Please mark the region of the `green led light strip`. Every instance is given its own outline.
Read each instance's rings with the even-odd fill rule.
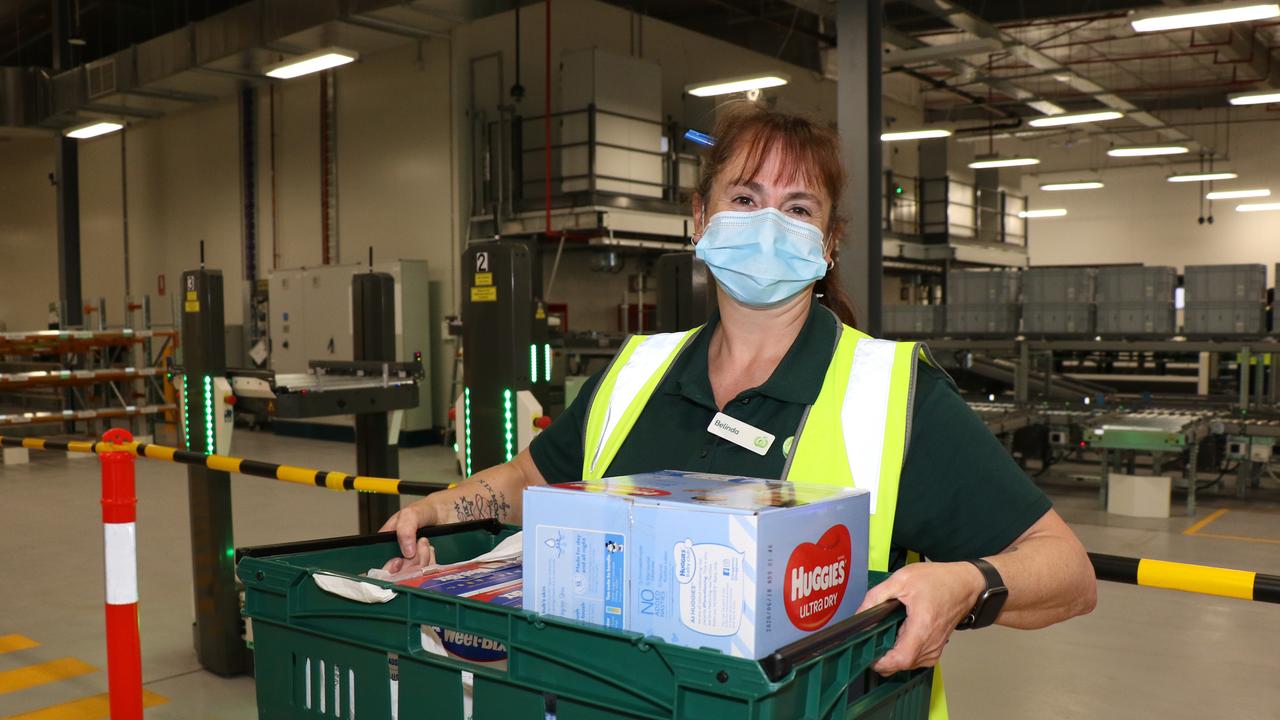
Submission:
[[[504,388],[503,394],[504,414],[505,456],[506,461],[511,461],[513,457],[513,447],[514,445],[513,436],[512,394],[510,389]]]
[[[470,391],[469,387],[464,387],[464,434],[465,452],[464,475],[469,478],[472,473],[472,453],[471,430],[471,414]]]
[[[210,376],[204,376],[203,380],[204,386],[204,400],[206,439],[206,454],[216,454],[216,449],[213,410],[213,398],[212,389],[213,381]]]
[[[537,352],[535,344],[531,344],[529,348],[530,370],[530,383],[536,383],[538,379],[537,368]]]
[[[187,377],[184,373],[182,376],[182,394],[183,410],[182,414],[183,430],[183,438],[187,451],[191,448],[189,425],[189,414],[191,410],[191,402],[188,391]]]
[[[544,353],[544,367],[545,381],[550,382],[552,378],[552,355],[550,343],[543,345]]]

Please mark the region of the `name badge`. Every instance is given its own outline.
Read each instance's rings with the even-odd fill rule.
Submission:
[[[708,432],[762,456],[766,454],[774,441],[774,435],[731,417],[723,413],[718,412],[707,428]]]

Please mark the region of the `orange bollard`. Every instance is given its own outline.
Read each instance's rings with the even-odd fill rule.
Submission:
[[[105,559],[105,608],[110,717],[116,720],[141,720],[143,716],[138,608],[136,540],[136,506],[134,453],[117,451],[99,454],[102,471],[102,495]],[[124,445],[133,441],[132,435],[125,429],[115,428],[104,433],[103,442],[114,445]]]

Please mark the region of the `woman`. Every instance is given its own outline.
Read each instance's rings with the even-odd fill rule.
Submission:
[[[511,462],[479,472],[459,486],[418,501],[390,519],[383,530],[396,529],[407,562],[430,562],[430,545],[413,539],[420,526],[486,517],[519,523],[522,489],[530,485],[667,469],[858,485],[873,493],[870,568],[897,572],[867,594],[863,608],[897,597],[909,611],[896,645],[874,665],[881,674],[934,665],[957,624],[1039,628],[1092,610],[1096,586],[1088,558],[1075,536],[957,393],[951,381],[914,345],[873,340],[857,332],[850,304],[838,284],[837,247],[843,225],[837,206],[845,179],[835,133],[806,119],[748,107],[729,114],[719,123],[693,203],[695,251],[717,279],[718,312],[703,328],[687,333],[631,338],[610,367],[587,382],[570,408]],[[724,438],[723,423],[746,429],[755,442],[738,444]],[[910,550],[934,562],[903,564]]]

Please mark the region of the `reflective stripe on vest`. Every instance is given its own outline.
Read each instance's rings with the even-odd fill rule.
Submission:
[[[917,359],[935,363],[922,343],[880,341],[841,323],[835,349],[816,402],[805,410],[781,479],[810,484],[823,484],[863,488],[871,494],[868,554],[868,569],[887,573],[900,475],[909,441]],[[687,332],[630,337],[605,373],[590,400],[584,437],[583,480],[601,479],[651,396],[689,339],[701,330],[700,326]],[[929,720],[948,720],[940,668],[934,668]]]
[[[585,435],[582,480],[601,479],[645,405],[680,352],[700,328],[684,332],[629,337],[606,371],[590,400]]]

